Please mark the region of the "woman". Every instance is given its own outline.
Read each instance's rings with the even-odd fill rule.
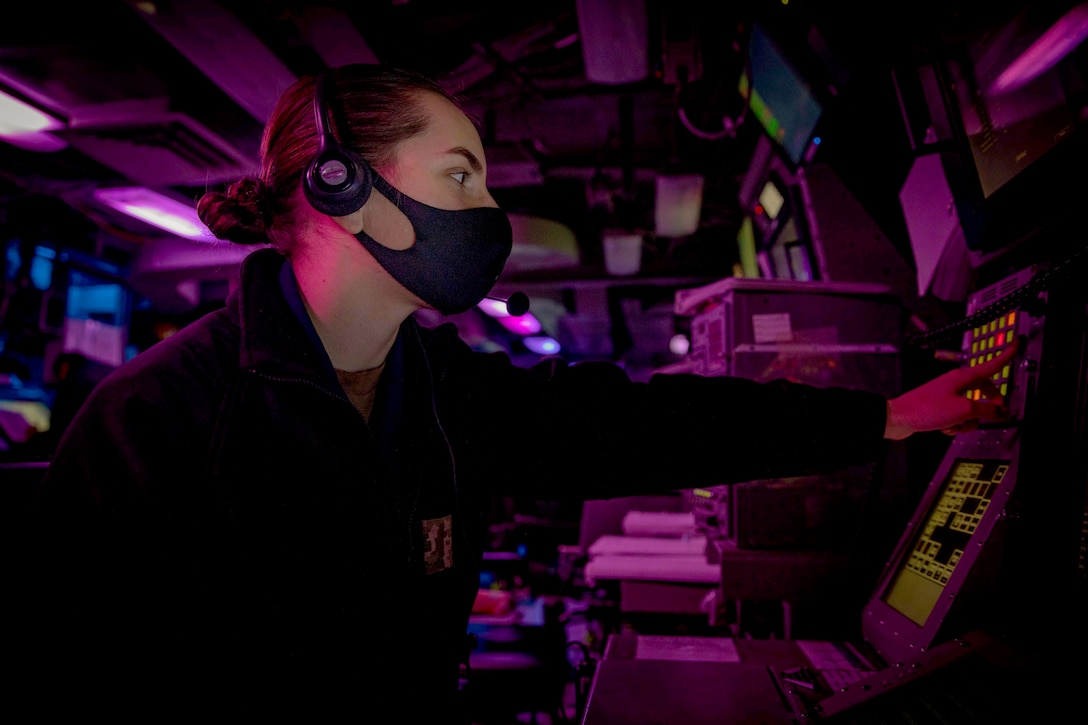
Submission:
[[[45,480],[37,510],[49,582],[37,582],[39,637],[51,639],[37,671],[57,687],[93,682],[94,704],[156,715],[191,713],[353,716],[386,705],[400,722],[454,722],[460,663],[467,657],[466,624],[476,594],[489,500],[496,494],[548,499],[599,498],[835,470],[877,458],[885,440],[998,419],[1000,399],[987,383],[1013,352],[970,370],[955,370],[893,400],[861,391],[677,374],[634,384],[619,368],[603,362],[518,368],[503,354],[474,352],[451,325],[422,328],[412,314],[425,307],[449,315],[469,309],[490,291],[511,249],[510,224],[486,188],[486,163],[478,130],[456,102],[426,77],[375,65],[349,65],[286,90],[264,132],[260,174],[200,199],[200,216],[219,238],[272,246],[249,254],[228,303],[134,358],[97,387],[64,434]],[[963,390],[985,387],[993,400],[968,401]]]

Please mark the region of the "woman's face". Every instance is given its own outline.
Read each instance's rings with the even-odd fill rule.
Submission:
[[[422,92],[420,102],[431,120],[425,131],[399,143],[396,148],[392,167],[378,171],[404,194],[426,204],[445,210],[458,210],[481,207],[498,207],[486,187],[486,166],[481,139],[474,125],[468,117],[452,103],[436,94]]]
[[[436,94],[421,91],[419,101],[431,121],[424,131],[396,144],[391,164],[376,168],[377,172],[403,194],[427,205],[449,211],[498,206],[486,188],[486,163],[479,134],[470,119],[450,101]],[[402,251],[412,246],[415,236],[410,222],[395,206],[380,193],[372,193],[361,213],[363,227],[371,237],[387,248]]]
[[[375,189],[361,210],[361,230],[349,229],[385,271],[420,302],[448,315],[466,310],[484,298],[500,274],[513,246],[510,221],[486,189],[486,170],[481,139],[470,119],[450,101],[430,92],[417,97],[429,120],[424,131],[396,145],[391,163],[376,169]],[[411,254],[400,254],[411,247]]]

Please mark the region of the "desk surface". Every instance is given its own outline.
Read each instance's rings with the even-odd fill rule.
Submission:
[[[774,680],[766,667],[736,663],[638,660],[608,660],[600,662],[588,699],[582,725],[652,725],[681,722],[687,725],[754,725],[762,723],[769,725],[788,725],[793,722],[790,709],[779,697]]]
[[[978,725],[996,722],[1065,722],[1081,697],[1083,667],[1071,676],[1048,662],[1034,662],[985,633],[975,632],[932,648],[895,667],[854,670],[848,680],[822,682],[812,693],[784,676],[797,668],[817,671],[820,678],[833,674],[841,678],[854,666],[834,642],[818,641],[649,636],[625,633],[611,636],[592,683],[581,725],[668,725],[795,725],[805,717],[844,723],[931,722]]]
[[[804,663],[804,656],[793,642],[764,640],[756,642],[730,638],[624,634],[610,636],[588,696],[583,725],[655,725],[669,723],[683,723],[687,725],[785,725],[794,723],[791,709],[778,692],[772,669],[798,666]]]

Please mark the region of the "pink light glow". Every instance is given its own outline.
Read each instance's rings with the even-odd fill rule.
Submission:
[[[116,187],[96,190],[93,195],[96,200],[116,210],[176,235],[195,241],[215,243],[217,239],[198,218],[196,210],[190,205],[143,187]]]
[[[512,316],[508,313],[506,302],[500,299],[486,298],[477,305],[479,309],[489,316],[498,320],[501,325],[509,332],[520,335],[533,335],[539,332],[542,328],[541,322],[530,312],[517,316]]]
[[[503,327],[514,334],[525,335],[531,335],[535,334],[541,330],[541,323],[536,317],[529,313],[515,317],[511,316],[499,317],[498,320]]]
[[[1026,84],[1051,68],[1081,43],[1088,35],[1088,3],[1083,3],[1070,10],[1003,71],[994,83],[994,90],[998,92],[1006,92],[1014,90]]]

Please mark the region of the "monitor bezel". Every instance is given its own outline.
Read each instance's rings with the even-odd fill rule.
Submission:
[[[775,155],[793,171],[812,161],[818,146],[818,136],[835,93],[836,84],[818,71],[818,64],[813,57],[797,58],[797,48],[790,53],[780,37],[782,31],[773,23],[756,20],[749,26],[744,66],[738,87],[763,135],[771,140]],[[783,126],[784,135],[779,135],[767,125],[767,119],[750,106],[755,96],[763,97],[770,86],[790,85],[794,93],[802,94],[800,99],[794,98],[789,106],[796,107],[800,100],[815,107],[815,118],[791,121],[789,127]],[[769,56],[774,66],[759,68],[752,55],[760,51]],[[782,117],[782,107],[774,117],[780,124],[786,119]],[[794,148],[794,142],[799,139],[800,148]]]
[[[1020,435],[1018,426],[1001,428],[984,428],[958,434],[947,451],[887,563],[869,600],[863,610],[861,628],[863,637],[890,663],[908,658],[971,628],[971,623],[964,621],[963,612],[970,608],[973,594],[985,585],[986,567],[979,563],[1001,546],[1000,525],[1005,521],[1008,506],[1018,479]],[[1000,460],[1007,463],[1009,468],[991,499],[991,503],[972,535],[968,546],[944,587],[943,594],[934,605],[924,624],[920,625],[887,603],[885,598],[910,554],[916,537],[944,489],[955,466],[964,460]]]

